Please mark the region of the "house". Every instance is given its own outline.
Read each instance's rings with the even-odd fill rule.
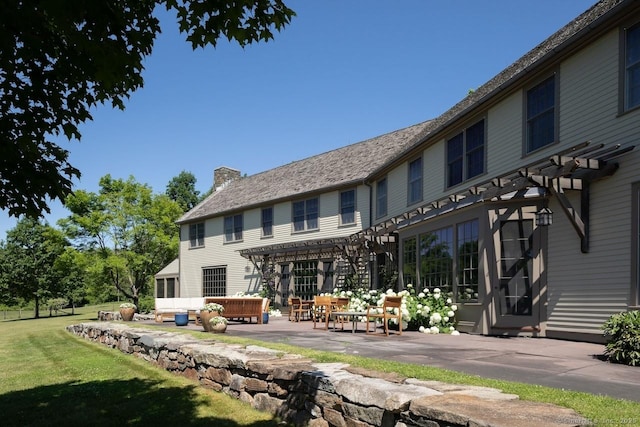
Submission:
[[[640,150],[634,149],[640,135],[640,1],[602,0],[439,117],[408,128],[247,177],[234,179],[180,219],[181,231],[179,278],[181,296],[226,295],[273,285],[281,304],[292,293],[306,297],[352,279],[376,289],[395,284],[389,272],[397,268],[397,287],[413,285],[449,291],[460,306],[458,330],[483,334],[543,336],[592,341],[602,340],[601,326],[611,314],[640,306]]]
[[[179,257],[180,285],[180,296],[185,297],[234,295],[239,292],[257,292],[270,275],[278,280],[271,284],[277,288],[276,303],[286,303],[289,293],[309,298],[320,290],[332,291],[341,273],[349,263],[349,254],[345,244],[350,236],[372,225],[370,205],[371,188],[367,180],[372,170],[380,168],[407,149],[421,141],[430,122],[425,122],[407,128],[295,162],[248,177],[241,177],[239,172],[230,175],[228,167],[216,168],[214,178],[216,191],[177,221],[181,226]]]

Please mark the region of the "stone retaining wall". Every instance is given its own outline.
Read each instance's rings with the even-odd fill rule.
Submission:
[[[85,339],[97,342],[136,356],[174,373],[190,378],[211,389],[223,392],[249,404],[256,409],[272,413],[296,426],[328,427],[358,427],[381,426],[387,427],[492,426],[575,426],[588,425],[588,421],[571,410],[551,405],[517,400],[518,396],[505,394],[498,390],[484,387],[463,386],[364,372],[339,363],[315,363],[298,355],[284,353],[258,346],[244,346],[197,339],[189,335],[134,327],[118,323],[96,322],[68,326],[68,331]]]

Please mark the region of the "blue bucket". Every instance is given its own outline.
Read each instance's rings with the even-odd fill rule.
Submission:
[[[262,316],[262,323],[264,324],[268,323],[269,319],[269,313],[264,312]]]

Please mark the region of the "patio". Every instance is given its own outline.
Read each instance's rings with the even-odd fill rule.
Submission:
[[[289,321],[286,313],[281,317],[271,316],[267,324],[246,323],[230,321],[225,335],[251,338],[266,342],[280,343],[320,350],[429,366],[453,370],[479,376],[573,390],[631,400],[640,402],[640,368],[608,363],[599,359],[604,350],[604,345],[542,338],[499,337],[465,334],[454,336],[445,334],[429,335],[414,331],[404,331],[402,335],[366,335],[364,324],[360,324],[353,334],[350,327],[333,329],[331,323],[329,329],[313,328],[313,322],[309,320],[299,322]],[[164,322],[161,326],[179,329],[203,330],[192,322],[183,327],[178,327],[172,322]],[[135,323],[147,325],[160,325],[152,320],[141,320]]]

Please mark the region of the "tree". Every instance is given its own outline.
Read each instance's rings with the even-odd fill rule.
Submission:
[[[68,243],[60,231],[29,218],[24,218],[19,221],[15,227],[7,232],[7,238],[2,249],[2,267],[0,271],[3,277],[0,281],[8,284],[8,290],[11,296],[35,302],[35,317],[40,318],[39,307],[42,300],[58,294],[59,277],[54,266],[57,259],[63,253]]]
[[[64,298],[70,306],[73,314],[78,303],[86,299],[87,291],[87,282],[89,265],[88,264],[88,258],[81,252],[72,247],[66,247],[65,249],[55,261],[54,268],[58,275],[58,287],[57,292],[58,296]]]
[[[107,283],[138,305],[139,298],[147,293],[153,281],[153,275],[178,255],[179,229],[175,222],[182,212],[178,204],[163,194],[156,196],[148,185],[137,183],[132,176],[126,181],[106,175],[99,181],[100,189],[97,194],[80,190],[67,197],[65,205],[73,214],[69,217],[60,221],[62,228],[78,247],[88,254],[93,254],[94,264],[91,268]]]
[[[175,10],[180,29],[193,48],[213,46],[223,37],[242,46],[273,38],[273,30],[280,31],[296,14],[280,0],[101,0],[36,1],[5,0],[0,3],[0,153],[0,209],[5,209],[13,216],[39,216],[49,211],[48,200],[59,199],[63,201],[71,192],[73,179],[80,176],[80,171],[69,163],[68,151],[51,141],[52,137],[64,135],[68,139],[80,139],[79,125],[92,118],[90,110],[99,104],[109,103],[113,106],[124,110],[124,100],[143,85],[142,72],[144,59],[151,54],[155,38],[161,30],[158,19],[153,16],[154,7],[160,6]]]
[[[167,186],[166,191],[167,196],[172,200],[177,202],[185,213],[186,212],[193,208],[200,200],[199,196],[200,192],[195,189],[196,179],[192,172],[182,171],[179,175],[171,179]]]

